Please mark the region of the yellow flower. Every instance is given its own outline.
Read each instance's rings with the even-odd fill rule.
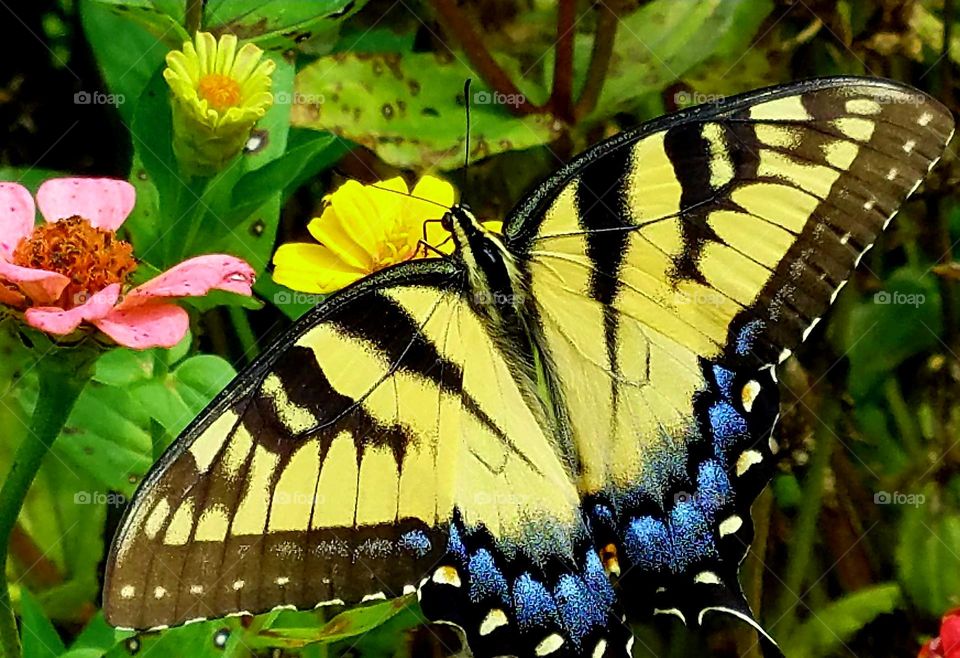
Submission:
[[[174,152],[187,173],[209,176],[223,169],[226,163],[240,153],[254,125],[272,104],[271,79],[276,64],[270,59],[262,59],[264,51],[249,42],[238,50],[236,35],[224,34],[218,41],[209,33],[197,32],[194,43],[185,42],[182,50],[169,52],[166,57],[167,66],[163,74],[172,92]]]
[[[324,199],[326,205],[321,217],[313,219],[308,226],[310,233],[321,244],[293,243],[280,246],[274,256],[274,281],[298,291],[326,294],[337,290],[383,268],[412,259],[440,257],[438,253],[449,254],[454,250],[453,238],[437,221],[455,201],[455,190],[448,182],[432,176],[424,176],[410,192],[403,178],[397,177],[372,185],[364,185],[350,180]]]

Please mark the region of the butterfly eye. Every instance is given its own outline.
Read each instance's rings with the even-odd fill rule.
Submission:
[[[448,232],[453,232],[453,218],[452,213],[446,212],[441,218],[441,224],[444,230]]]

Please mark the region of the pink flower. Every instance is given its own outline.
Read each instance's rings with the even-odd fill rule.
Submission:
[[[0,182],[0,304],[22,311],[25,321],[33,327],[57,336],[70,334],[85,324],[94,326],[121,345],[138,349],[175,346],[185,335],[190,324],[187,312],[172,301],[182,297],[201,296],[215,289],[250,295],[255,272],[245,261],[229,255],[206,255],[186,260],[144,284],[128,290],[127,279],[136,267],[131,245],[117,238],[116,232],[130,214],[135,202],[135,189],[123,180],[84,178],[64,178],[45,181],[37,192],[36,202],[46,222],[35,226],[35,202],[23,185]]]
[[[918,658],[960,658],[960,607],[947,613],[943,618],[941,623],[940,636],[929,641],[920,651]]]

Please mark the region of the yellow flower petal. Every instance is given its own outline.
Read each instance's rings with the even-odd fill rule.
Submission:
[[[237,39],[235,35],[231,34],[224,34],[220,39],[216,47],[215,66],[212,72],[230,76],[230,71],[235,60],[237,44]]]
[[[429,175],[425,175],[418,182],[412,191],[412,195],[418,197],[432,201],[448,208],[454,204],[456,195],[454,187],[447,181],[443,179]],[[435,210],[440,210],[435,205]],[[442,211],[437,216],[442,215]],[[411,201],[417,201],[415,198]]]
[[[331,250],[321,245],[298,243],[291,243],[280,246],[274,256],[273,260],[275,267],[273,278],[277,283],[302,292],[327,294],[335,291],[363,277],[366,273],[350,266],[341,259]]]
[[[397,221],[407,188],[402,178],[398,177],[378,183],[374,186],[366,186],[350,180],[326,198],[335,212],[344,230],[364,251],[368,256],[369,267],[373,270],[373,256],[377,254],[381,246],[389,237]]]
[[[343,260],[351,266],[366,271],[372,271],[373,264],[370,256],[370,252],[357,242],[345,229],[344,223],[334,207],[330,205],[325,209],[320,217],[312,219],[308,225],[308,230],[315,239],[333,251]]]

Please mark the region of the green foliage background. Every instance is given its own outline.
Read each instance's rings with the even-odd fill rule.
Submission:
[[[348,177],[370,182],[398,173],[441,172],[453,180],[484,218],[498,218],[534,183],[572,155],[609,134],[671,110],[761,86],[819,75],[860,74],[896,78],[930,92],[955,109],[960,43],[950,0],[653,0],[645,2],[573,3],[572,60],[557,55],[557,5],[543,0],[483,0],[458,6],[449,2],[208,0],[200,24],[214,33],[233,32],[267,49],[278,65],[273,84],[279,100],[261,122],[259,143],[203,188],[181,178],[171,151],[168,91],[160,74],[165,53],[188,37],[186,4],[177,0],[47,0],[4,7],[3,40],[10,52],[0,79],[0,112],[8,137],[0,143],[0,178],[35,186],[62,171],[128,177],[138,190],[138,204],[125,229],[148,275],[199,252],[226,251],[245,257],[258,270],[258,303],[221,294],[192,303],[193,334],[175,349],[142,352],[107,350],[34,485],[15,533],[7,574],[15,585],[27,658],[123,656],[441,656],[458,643],[447,629],[423,627],[415,605],[389,602],[344,613],[284,613],[206,623],[135,638],[107,627],[98,611],[103,557],[123,504],[158,454],[269,337],[307,309],[298,297],[270,281],[268,263],[277,244],[302,237],[324,194]],[[914,655],[947,609],[960,603],[960,323],[953,252],[960,233],[956,155],[952,149],[841,295],[828,321],[783,370],[782,466],[754,511],[758,535],[743,573],[744,588],[763,622],[791,656]],[[36,357],[6,321],[0,330],[0,473],[24,439],[36,395]],[[730,622],[693,635],[670,619],[639,627],[634,656],[759,656],[753,633]],[[470,177],[462,169],[465,130],[463,81],[474,77]],[[111,93],[122,103],[77,103],[77,94]],[[609,54],[608,71],[601,77],[590,63]],[[464,48],[464,29],[479,38],[480,48]],[[572,98],[556,92],[554,79],[571,86]],[[510,82],[492,79],[491,64]]]

